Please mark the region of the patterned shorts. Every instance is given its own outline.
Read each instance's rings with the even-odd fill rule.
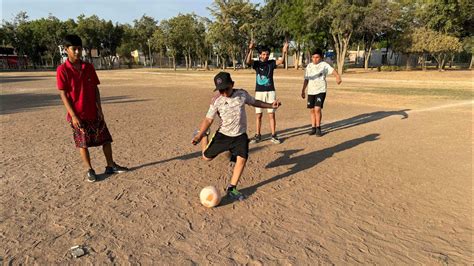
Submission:
[[[70,125],[73,130],[73,137],[77,148],[86,148],[90,147],[101,146],[107,143],[111,143],[113,141],[109,131],[104,120],[102,119],[95,120],[81,120],[82,129],[74,128],[71,121]]]

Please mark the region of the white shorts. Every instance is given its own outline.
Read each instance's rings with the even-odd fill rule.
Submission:
[[[257,91],[255,95],[255,99],[267,103],[273,103],[276,99],[276,95],[275,91],[267,91],[263,92]],[[270,108],[266,109],[267,108],[261,108],[256,107],[255,110],[257,114],[258,114],[262,113],[264,109],[268,110],[267,111],[267,113],[274,113],[276,109]]]

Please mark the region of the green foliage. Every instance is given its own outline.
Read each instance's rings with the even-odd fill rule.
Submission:
[[[157,28],[157,21],[151,17],[144,15],[138,20],[134,20],[134,32],[133,36],[134,38],[134,42],[139,46],[135,48],[138,49],[142,51],[148,51],[149,47],[149,41]],[[149,53],[144,53],[147,54]]]
[[[363,19],[364,11],[368,1],[331,0],[320,12],[319,15],[324,23],[328,25],[330,33],[332,37],[334,47],[336,51],[336,59],[338,67],[338,72],[342,74],[344,69],[344,63],[347,51],[353,34],[359,27]]]
[[[447,56],[462,51],[462,44],[458,38],[444,34],[425,28],[416,28],[410,36],[411,42],[411,46],[407,51],[414,53],[429,53],[435,58],[438,63],[438,68],[443,68],[446,60]]]
[[[336,50],[338,71],[342,71],[348,47],[355,47],[352,43],[363,45],[366,52],[375,47],[386,47],[399,52],[421,55],[430,54],[438,61],[439,67],[443,67],[447,57],[453,58],[461,49],[472,54],[473,10],[472,1],[464,0],[326,0],[266,0],[264,5],[253,4],[246,0],[214,0],[209,9],[213,19],[202,18],[192,14],[181,14],[158,23],[154,18],[145,15],[134,21],[133,25],[119,24],[104,20],[95,15],[88,17],[81,15],[75,20],[71,19],[62,21],[52,16],[30,21],[26,13],[21,11],[12,21],[3,21],[0,30],[0,41],[2,45],[14,47],[18,55],[28,55],[28,61],[35,65],[48,63],[57,64],[59,60],[58,46],[65,34],[75,33],[82,37],[85,50],[97,49],[101,58],[114,58],[116,54],[130,58],[130,51],[139,50],[149,57],[149,50],[176,58],[184,56],[189,66],[194,58],[198,58],[202,62],[217,55],[222,59],[236,61],[244,59],[249,40],[253,39],[260,45],[280,48],[285,39],[290,40],[290,53],[296,51],[297,56],[317,47]]]
[[[245,48],[252,37],[254,29],[257,25],[259,14],[255,5],[243,0],[215,0],[209,10],[216,21],[209,26],[209,41],[214,44],[214,47],[217,53],[223,58],[230,57],[232,60],[235,68],[236,61],[239,56],[243,59],[245,52]]]
[[[425,27],[435,31],[460,37],[462,29],[463,19],[460,15],[461,10],[460,1],[456,0],[424,0],[419,2],[419,8],[417,8],[416,15],[422,25]]]

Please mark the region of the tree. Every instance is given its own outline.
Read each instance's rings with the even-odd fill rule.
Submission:
[[[212,44],[209,40],[208,33],[207,33],[211,22],[208,18],[200,17],[196,26],[197,35],[199,36],[196,40],[195,38],[196,46],[196,54],[200,61],[201,66],[205,69],[207,70],[209,69],[208,64],[209,59],[212,55]]]
[[[276,19],[276,24],[280,30],[279,29],[280,34],[291,36],[294,46],[296,52],[295,57],[295,69],[298,69],[299,67],[300,58],[302,55],[301,51],[305,44],[308,34],[308,24],[307,16],[304,16],[304,10],[307,8],[312,7],[312,5],[308,7],[305,0],[294,0],[285,2],[277,1],[273,1],[275,6],[274,10]]]
[[[443,34],[448,34],[454,36],[460,37],[463,27],[463,18],[459,16],[461,11],[460,4],[460,0],[421,0],[415,14],[418,19],[423,27],[439,32]]]
[[[144,15],[138,20],[134,20],[135,40],[139,46],[139,48],[144,54],[148,54],[147,56],[152,64],[150,54],[145,51],[151,52],[150,40],[153,34],[158,26],[158,22],[151,17]]]
[[[29,26],[28,16],[26,12],[19,12],[15,17],[12,22],[5,22],[3,27],[5,34],[5,42],[11,44],[15,49],[20,58],[21,58],[25,55],[30,58],[34,66],[38,63],[37,58],[34,47],[33,38],[33,34]],[[21,69],[21,64],[19,66]]]
[[[463,47],[464,51],[465,51],[471,54],[471,58],[469,66],[469,69],[472,69],[472,65],[474,60],[474,37],[472,36],[468,37],[470,38],[465,38],[463,42]]]
[[[449,55],[453,53],[460,52],[462,48],[462,45],[458,38],[444,34],[425,28],[418,28],[413,31],[410,37],[411,44],[410,51],[421,55],[422,67],[426,70],[425,59],[426,54],[430,54],[434,57],[438,64],[438,69],[443,69],[445,66],[446,60]]]
[[[352,35],[362,19],[363,9],[360,7],[367,3],[365,1],[332,0],[321,12],[320,15],[326,22],[329,26],[329,31],[332,37],[336,53],[337,70],[341,75],[343,72],[345,59]]]
[[[162,20],[160,24],[160,28],[162,29],[164,38],[164,43],[166,47],[166,51],[168,55],[172,58],[173,62],[173,68],[176,72],[176,59],[178,54],[180,50],[182,50],[181,40],[179,38],[180,33],[176,30],[177,25],[175,20]]]
[[[366,9],[362,20],[357,30],[360,37],[361,37],[364,44],[364,67],[367,71],[372,50],[376,41],[380,41],[387,37],[394,28],[396,21],[400,16],[398,6],[391,2],[381,1],[373,1]]]
[[[135,29],[131,26],[127,24],[121,26],[123,31],[121,43],[119,47],[117,47],[117,53],[118,55],[127,59],[128,67],[131,68],[132,66],[133,61],[132,52],[138,48],[138,45],[135,40]]]
[[[213,40],[220,55],[225,61],[225,56],[229,56],[233,64],[234,71],[236,69],[237,57],[243,59],[245,55],[245,48],[251,38],[252,32],[258,21],[254,18],[258,17],[258,12],[255,4],[249,3],[249,0],[214,0],[214,2],[210,8],[211,15],[215,18],[215,22],[210,27],[210,40]],[[225,68],[225,62],[224,60],[223,68]]]
[[[152,36],[150,40],[150,42],[152,49],[160,54],[160,58],[161,57],[165,54],[167,50],[166,45],[166,37],[164,32],[160,26],[158,26]],[[160,62],[160,68],[161,66],[161,60]]]
[[[186,65],[186,69],[189,69],[192,65],[192,56],[197,49],[197,44],[196,40],[204,38],[204,36],[200,36],[200,32],[198,19],[196,15],[192,14],[179,14],[179,15],[168,20],[170,38],[177,42],[180,41],[183,52],[185,57]]]
[[[113,68],[114,62],[118,60],[117,56],[117,48],[120,46],[123,39],[122,37],[124,33],[124,27],[121,25],[113,25],[112,21],[105,22],[104,21],[100,30],[102,33],[100,36],[100,56],[105,60],[105,65],[109,68]]]
[[[76,30],[78,34],[81,38],[83,43],[83,47],[86,51],[86,56],[92,61],[92,55],[91,53],[92,49],[100,49],[101,45],[101,41],[103,37],[104,32],[100,30],[104,27],[102,25],[104,21],[99,18],[98,16],[94,15],[87,17],[84,15],[80,15],[78,18],[77,26]]]
[[[62,43],[64,36],[68,34],[66,24],[62,23],[59,19],[51,15],[47,19],[44,18],[32,21],[31,24],[35,42],[44,52],[44,56],[50,59],[52,67],[59,63],[60,56],[59,51],[59,47]]]

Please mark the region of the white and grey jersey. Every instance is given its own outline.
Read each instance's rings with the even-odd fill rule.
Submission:
[[[220,94],[215,96],[212,100],[208,111],[206,117],[210,119],[214,119],[216,115],[220,117],[221,121],[221,124],[218,131],[225,135],[232,137],[238,136],[247,132],[247,121],[245,108],[245,104],[254,105],[255,103],[255,97],[250,96],[248,92],[242,89],[235,89],[230,97],[226,97]]]
[[[308,90],[308,95],[315,95],[321,93],[325,93],[327,89],[326,76],[332,74],[334,70],[328,63],[323,61],[317,64],[310,63],[306,66],[305,72],[304,79],[309,81],[307,86]]]

